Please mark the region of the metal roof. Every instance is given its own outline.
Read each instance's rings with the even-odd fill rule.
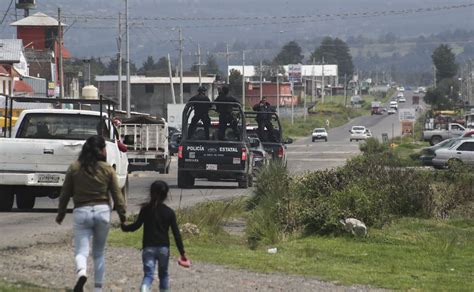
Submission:
[[[170,77],[157,77],[135,76],[130,76],[130,84],[170,84]],[[118,75],[102,75],[100,76],[96,76],[95,80],[98,82],[118,82]],[[183,76],[183,83],[188,84],[195,84],[199,83],[199,77],[195,77]],[[206,84],[210,84],[215,82],[216,77],[201,76],[201,82]],[[173,84],[179,84],[181,78],[177,77],[173,77]],[[126,81],[126,76],[122,76],[122,81]]]
[[[40,12],[39,12],[32,15],[17,21],[10,24],[12,26],[58,26],[58,20],[45,14]],[[62,26],[67,26],[63,23],[61,23]]]
[[[21,58],[22,48],[23,50],[22,44],[22,40],[18,39],[0,39],[0,64],[1,62],[8,63],[16,63],[20,62]]]

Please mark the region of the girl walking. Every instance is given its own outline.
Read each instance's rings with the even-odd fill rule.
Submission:
[[[102,291],[105,264],[104,255],[104,249],[109,230],[111,213],[110,198],[110,193],[121,222],[126,222],[126,211],[123,195],[119,187],[115,171],[106,161],[106,144],[104,138],[100,136],[92,136],[86,140],[78,159],[69,168],[66,174],[59,200],[58,214],[55,221],[60,225],[66,214],[68,202],[72,196],[74,204],[73,216],[74,220],[74,237],[75,257],[77,280],[74,291],[82,291],[87,279],[87,263],[91,237],[93,244],[92,251],[94,262],[94,282],[95,291]]]
[[[167,197],[169,190],[167,183],[162,181],[154,181],[150,188],[150,197],[149,202],[143,204],[138,216],[135,222],[129,225],[122,223],[121,227],[123,231],[128,232],[134,231],[144,225],[142,244],[143,244],[142,257],[144,275],[140,291],[151,291],[151,287],[153,280],[153,275],[157,263],[158,269],[159,285],[160,291],[169,291],[169,281],[168,268],[170,251],[169,250],[170,242],[168,232],[171,227],[177,247],[181,256],[181,261],[187,261],[181,237],[176,220],[175,212],[164,203]]]

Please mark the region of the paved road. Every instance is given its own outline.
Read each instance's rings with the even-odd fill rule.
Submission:
[[[374,136],[381,139],[381,133],[387,133],[391,136],[400,136],[401,130],[397,115],[379,115],[359,117],[340,127],[329,130],[329,142],[311,142],[310,136],[297,140],[294,144],[288,145],[288,163],[290,171],[294,173],[299,173],[310,170],[326,169],[343,165],[347,159],[359,153],[359,142],[349,142],[349,129],[354,125],[362,125],[370,128]],[[63,225],[59,226],[54,223],[55,211],[58,204],[58,199],[40,198],[37,202],[35,212],[20,212],[15,210],[8,213],[0,213],[0,248],[25,246],[41,242],[54,242],[58,235],[71,230],[72,223],[71,216],[67,216]],[[146,200],[149,186],[154,180],[159,179],[165,180],[171,187],[171,194],[169,204],[174,208],[192,205],[200,201],[246,195],[251,193],[251,189],[246,190],[237,188],[237,183],[220,183],[197,180],[197,188],[191,189],[181,189],[177,187],[176,174],[176,160],[172,159],[171,174],[164,175],[151,172],[142,172],[134,173],[130,179],[129,204],[129,210],[135,213],[138,209],[138,205]],[[398,105],[402,108],[410,107],[412,94],[406,91],[407,103]]]

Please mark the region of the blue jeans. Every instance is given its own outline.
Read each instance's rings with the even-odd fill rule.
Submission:
[[[152,282],[156,264],[158,261],[158,267],[159,287],[161,291],[169,289],[169,276],[168,272],[169,256],[169,247],[165,246],[155,246],[151,247],[145,247],[142,252],[142,256],[144,276],[142,283],[142,291],[151,291]]]
[[[86,206],[73,209],[74,225],[74,237],[75,253],[76,271],[87,270],[87,262],[90,246],[90,240],[92,236],[92,253],[94,261],[94,269],[95,287],[102,287],[105,269],[104,250],[109,230],[111,213],[111,209],[109,205],[104,204],[102,205]]]

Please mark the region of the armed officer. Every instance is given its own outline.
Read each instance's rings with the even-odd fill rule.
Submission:
[[[228,123],[233,130],[233,131],[236,138],[239,139],[240,135],[240,132],[238,128],[238,123],[237,119],[233,115],[233,104],[225,105],[221,104],[217,104],[216,109],[219,114],[219,123],[218,140],[225,140],[225,134]],[[228,95],[229,91],[229,87],[223,86],[220,91],[218,96],[215,100],[215,102],[238,103],[240,102],[233,97]]]
[[[194,115],[189,126],[188,131],[188,137],[191,138],[195,131],[198,123],[200,121],[202,122],[204,130],[206,140],[209,140],[209,136],[210,120],[208,111],[211,105],[204,103],[198,103],[193,105],[194,109]],[[197,101],[200,102],[210,102],[210,100],[206,94],[207,88],[201,85],[198,89],[198,94],[190,98],[189,102]]]
[[[265,97],[263,97],[260,102],[254,105],[252,109],[256,112],[260,112],[257,115],[256,120],[258,124],[258,135],[261,141],[270,141],[275,142],[274,128],[271,121],[272,117],[272,112],[276,112],[275,111],[272,106],[267,101]],[[265,136],[265,127],[267,130],[267,136]]]

